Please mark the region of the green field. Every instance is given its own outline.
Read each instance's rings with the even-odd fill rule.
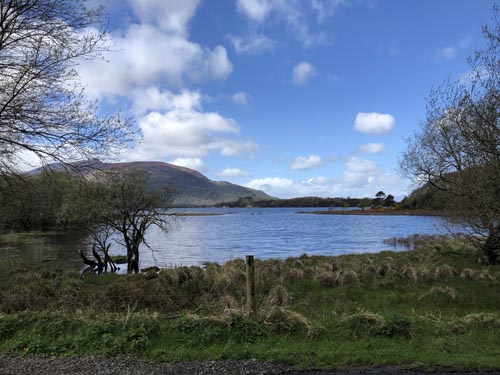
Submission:
[[[462,368],[500,368],[500,266],[478,264],[479,252],[470,245],[460,240],[416,238],[417,250],[331,257],[305,256],[283,260],[256,261],[257,314],[250,317],[245,310],[245,266],[243,261],[235,260],[222,265],[208,264],[203,268],[193,267],[154,271],[133,275],[92,275],[81,278],[79,274],[56,270],[33,271],[16,264],[4,265],[0,280],[0,352],[64,355],[128,355],[160,361],[179,361],[209,359],[239,359],[248,358],[292,364],[298,367],[335,367],[347,365],[404,365],[420,367],[447,366]]]

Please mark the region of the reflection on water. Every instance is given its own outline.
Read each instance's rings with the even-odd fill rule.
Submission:
[[[0,251],[3,260],[11,260],[15,263],[22,263],[30,267],[76,269],[81,269],[81,261],[79,255],[80,250],[87,251],[86,234],[81,232],[73,232],[71,233],[35,233],[11,234],[3,235],[0,239]],[[3,266],[8,266],[4,261]]]
[[[370,252],[375,252],[391,248],[382,241],[390,237],[402,237],[417,233],[424,234],[446,234],[443,219],[436,217],[406,216],[361,216],[296,214],[297,208],[282,208],[274,209],[187,209],[181,211],[190,212],[210,212],[227,213],[221,216],[191,216],[175,218],[168,235],[154,228],[146,235],[153,251],[144,246],[141,251],[141,268],[156,265],[160,267],[166,267],[178,265],[199,265],[206,261],[219,263],[252,254],[259,258],[284,258],[302,254],[333,255]],[[35,264],[40,263],[67,268],[80,269],[82,265],[78,253],[81,248],[89,252],[89,244],[82,235],[73,233],[47,236],[33,236],[32,240],[21,243],[0,242],[0,251],[10,257],[17,257]],[[125,255],[124,248],[114,243],[109,253],[113,255]]]

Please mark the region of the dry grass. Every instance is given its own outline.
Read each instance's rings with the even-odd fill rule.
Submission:
[[[314,278],[321,286],[326,287],[332,287],[336,285],[339,285],[340,272],[335,272],[323,271],[318,274]]]
[[[419,300],[429,297],[436,297],[445,296],[452,299],[456,299],[458,293],[457,293],[456,289],[453,288],[448,286],[443,287],[439,286],[433,286],[429,291],[419,297]]]
[[[475,328],[485,328],[489,330],[493,329],[497,329],[500,325],[500,320],[497,314],[481,312],[477,313],[472,313],[465,316],[464,317],[453,322],[452,326],[452,330],[459,333],[463,333],[468,330]]]
[[[445,264],[442,265],[437,267],[436,268],[434,272],[434,278],[437,280],[444,279],[448,279],[454,277],[457,273],[456,269],[453,267],[449,265]]]
[[[299,268],[291,268],[289,271],[289,277],[293,280],[300,280],[305,278],[306,274],[307,273],[303,270]]]
[[[400,269],[399,274],[406,278],[407,278],[416,283],[418,280],[418,272],[416,268],[412,266],[406,265]]]
[[[278,284],[272,289],[264,300],[262,304],[263,308],[270,308],[276,306],[284,307],[289,305],[292,300],[292,296],[290,292],[282,285]]]
[[[322,286],[327,287],[332,287],[337,285],[340,286],[354,284],[360,284],[359,278],[356,272],[352,270],[339,270],[334,272],[328,271],[321,271],[315,276],[315,280]]]
[[[278,306],[274,306],[263,311],[264,322],[268,324],[275,324],[284,325],[290,328],[295,331],[302,328],[306,331],[308,335],[312,335],[315,332],[313,324],[303,315],[297,312],[283,307]]]

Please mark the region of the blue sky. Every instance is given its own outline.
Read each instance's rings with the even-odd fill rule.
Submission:
[[[103,4],[109,13],[113,51],[106,54],[106,61],[83,62],[78,68],[89,97],[100,99],[103,110],[119,108],[134,116],[143,136],[142,142],[115,158],[123,161],[158,160],[193,168],[216,180],[224,180],[263,190],[274,196],[289,197],[308,195],[370,197],[380,190],[402,198],[411,188],[411,182],[398,174],[398,158],[405,145],[404,139],[412,134],[425,117],[425,96],[446,79],[466,79],[468,70],[467,56],[484,45],[480,27],[490,21],[494,1],[486,0],[102,0],[92,0],[94,4]]]

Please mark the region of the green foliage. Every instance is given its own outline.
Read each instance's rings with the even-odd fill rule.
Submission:
[[[0,182],[0,203],[2,215],[0,215],[0,227],[6,229],[29,230],[46,230],[56,228],[78,227],[79,221],[76,216],[71,220],[64,220],[61,216],[63,207],[70,198],[71,192],[79,183],[78,179],[66,173],[60,172],[46,172],[38,175],[18,177],[19,176],[4,177]]]
[[[409,209],[424,209],[444,211],[444,210],[451,209],[450,204],[451,203],[446,193],[438,189],[432,188],[430,185],[426,184],[412,191],[410,195],[402,200],[400,204],[402,208]]]

